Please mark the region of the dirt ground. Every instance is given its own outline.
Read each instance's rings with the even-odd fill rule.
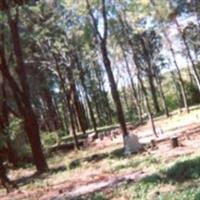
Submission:
[[[34,176],[34,169],[31,168],[14,170],[9,175],[12,180],[18,180],[23,177],[20,189],[12,192],[8,194],[2,189],[0,193],[0,200],[18,200],[25,199],[32,200],[69,199],[81,195],[101,190],[108,187],[112,187],[124,181],[137,181],[141,178],[149,174],[153,173],[152,170],[147,167],[145,169],[135,170],[133,167],[132,171],[116,173],[105,169],[103,165],[107,162],[103,159],[94,166],[96,167],[85,169],[77,173],[73,173],[68,176],[63,174],[62,181],[56,181],[54,175],[45,175],[40,177],[41,180],[48,180],[45,186],[44,185],[35,187],[24,187],[29,179],[33,181],[39,177]],[[131,131],[131,134],[137,134],[141,143],[149,143],[153,138],[156,142],[156,148],[146,148],[144,151],[137,153],[145,156],[152,155],[158,156],[165,160],[166,165],[174,159],[182,155],[192,154],[200,151],[200,123],[199,110],[194,110],[189,114],[183,113],[179,114],[175,113],[168,119],[164,117],[157,118],[155,121],[159,138],[155,138],[152,134],[150,122]],[[98,154],[107,148],[115,149],[121,147],[122,147],[122,136],[120,134],[115,138],[106,137],[103,139],[98,139],[89,145],[90,151]],[[175,148],[171,148],[171,142],[170,138],[177,135],[179,142],[179,147]],[[52,165],[52,166],[63,167],[59,164]]]

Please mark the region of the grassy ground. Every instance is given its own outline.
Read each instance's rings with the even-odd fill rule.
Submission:
[[[192,156],[187,156],[180,158],[176,160],[172,163],[170,163],[170,167],[165,167],[161,168],[158,172],[144,178],[140,181],[136,183],[127,183],[119,187],[117,187],[113,190],[105,190],[104,192],[96,193],[90,196],[81,199],[101,200],[114,199],[124,200],[128,199],[139,200],[152,200],[150,199],[157,200],[200,200],[200,190],[199,186],[200,182],[200,158],[197,154]]]
[[[112,187],[89,195],[80,197],[80,199],[91,200],[108,200],[112,199],[127,200],[131,199],[138,200],[200,200],[200,188],[198,187],[200,183],[200,136],[198,132],[200,128],[199,124],[200,120],[198,116],[199,112],[199,108],[194,108],[189,114],[183,113],[181,114],[175,113],[168,119],[162,117],[156,118],[156,125],[162,127],[166,135],[177,133],[184,135],[179,137],[181,146],[172,150],[169,139],[160,143],[159,142],[156,149],[147,148],[143,151],[133,155],[125,157],[123,153],[121,135],[114,139],[106,138],[103,140],[98,140],[91,144],[89,148],[85,148],[80,151],[62,152],[58,152],[53,155],[48,160],[50,171],[42,175],[35,175],[35,170],[32,166],[11,171],[9,175],[11,179],[16,180],[20,188],[23,192],[19,194],[13,193],[6,195],[4,189],[0,190],[0,199],[4,200],[11,199],[22,199],[37,200],[44,196],[49,196],[49,200],[52,194],[57,195],[61,193],[66,193],[83,185],[110,179],[117,176],[134,172],[142,172],[151,174],[137,182],[128,181],[116,187]],[[148,122],[147,124],[132,131],[138,134],[139,137],[143,138],[151,132]],[[190,138],[184,136],[189,134]]]

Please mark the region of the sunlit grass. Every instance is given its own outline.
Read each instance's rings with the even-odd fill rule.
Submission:
[[[123,174],[139,171],[144,171],[151,172],[153,175],[136,183],[125,184],[114,189],[110,188],[108,192],[104,191],[85,198],[90,200],[101,199],[123,199],[146,200],[150,199],[179,200],[197,200],[200,196],[200,190],[198,187],[200,180],[199,174],[200,170],[200,163],[198,160],[198,152],[192,155],[171,158],[169,159],[167,155],[155,154],[150,154],[146,151],[128,156],[124,155],[122,142],[118,144],[111,144],[99,149],[98,147],[94,146],[77,151],[63,152],[57,152],[48,157],[48,162],[50,169],[50,171],[41,176],[34,178],[25,184],[19,185],[23,189],[31,190],[45,188],[62,183],[69,183],[78,181],[82,178],[87,180],[92,174],[97,175],[104,175],[108,176],[112,175],[116,176]],[[178,124],[187,121],[195,121],[198,117],[199,109],[193,108],[189,115],[185,113],[177,114],[168,119],[164,117],[157,118],[156,123],[165,124],[165,126],[169,126],[173,127]],[[28,168],[20,169],[20,173],[23,177],[23,172],[30,171],[35,172],[34,166],[28,166]],[[179,179],[180,177],[186,180],[182,183]]]
[[[200,190],[199,186],[200,182],[200,158],[197,154],[192,156],[186,156],[183,158],[179,158],[174,161],[170,164],[168,168],[164,167],[156,173],[153,174],[144,178],[140,181],[136,183],[130,183],[124,184],[112,190],[108,193],[106,190],[104,193],[104,197],[109,196],[109,199],[119,199],[142,200],[200,200]],[[92,195],[91,197],[89,198],[93,199]],[[93,194],[94,195],[98,194]]]

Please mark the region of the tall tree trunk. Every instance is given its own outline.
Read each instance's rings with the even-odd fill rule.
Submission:
[[[79,98],[77,94],[77,91],[76,86],[74,81],[73,72],[71,71],[71,67],[67,67],[67,77],[69,81],[70,88],[69,92],[70,96],[69,96],[72,102],[72,104],[74,104],[76,115],[78,119],[79,124],[82,132],[84,135],[86,132],[87,125],[86,122],[85,118],[85,113],[84,113],[81,111]],[[72,65],[76,64],[73,61]]]
[[[146,59],[144,60],[146,60],[147,70],[146,70],[148,81],[149,82],[151,95],[152,95],[153,103],[156,113],[159,113],[160,111],[159,105],[157,97],[157,94],[154,82],[154,74],[152,73],[153,71],[152,67],[152,62],[150,57],[149,52],[147,49],[144,38],[142,37],[140,37],[140,41],[142,46],[143,52]]]
[[[141,87],[141,91],[144,97],[145,103],[147,105],[145,105],[147,109],[149,120],[150,120],[153,132],[153,133],[157,138],[157,134],[154,122],[153,117],[150,106],[147,95],[146,88],[144,86],[143,81],[140,74],[140,66],[135,55],[135,52],[133,43],[130,37],[129,36],[129,31],[125,25],[125,24],[120,15],[118,17],[123,28],[123,32],[124,34],[127,38],[128,43],[132,52],[132,57],[134,64],[135,62],[137,77]]]
[[[183,101],[181,92],[179,86],[180,86],[177,82],[175,74],[172,72],[171,73],[172,81],[173,81],[175,88],[176,92],[175,92],[177,97],[177,101],[179,105],[179,109],[181,113],[182,112],[182,108],[184,104]]]
[[[97,125],[96,121],[92,107],[91,102],[90,103],[88,92],[87,87],[85,83],[84,73],[82,67],[80,63],[78,61],[77,66],[79,70],[79,76],[81,81],[82,87],[83,87],[86,99],[89,111],[91,120],[95,135],[96,139],[98,136]]]
[[[124,107],[127,107],[124,109],[128,114],[129,112],[129,108],[128,99],[126,91],[126,89],[124,86],[122,89],[122,93],[125,105],[124,103]],[[128,115],[128,119],[129,121],[129,117]]]
[[[183,80],[182,77],[179,66],[178,65],[176,60],[175,53],[172,47],[172,44],[170,48],[170,49],[173,59],[174,64],[176,68],[177,73],[179,81],[179,83],[181,91],[181,97],[185,108],[188,113],[189,111],[188,101],[187,99],[185,85]]]
[[[102,113],[100,112],[105,113],[106,117],[106,123],[105,120],[99,115],[101,120],[104,125],[109,125],[113,123],[112,114],[112,110],[110,106],[108,97],[109,96],[105,95],[103,97],[104,100],[100,102],[102,103],[100,105],[96,104],[98,107],[98,112],[100,113]],[[97,70],[95,70],[95,74],[98,81],[99,91],[100,92],[105,93],[103,94],[107,94],[103,80],[103,78],[101,72],[99,74]],[[104,108],[106,107],[107,109]]]
[[[123,136],[127,136],[128,134],[125,119],[124,114],[121,103],[119,95],[117,88],[117,87],[113,74],[111,67],[111,64],[110,59],[109,59],[107,50],[105,41],[102,41],[101,44],[101,49],[103,60],[104,66],[106,70],[110,85],[111,89],[112,96],[114,100],[115,106],[116,106],[117,116],[119,121]]]
[[[5,57],[3,50],[2,48],[1,51],[1,62],[2,66],[1,69],[2,73],[4,76],[8,81],[10,85],[17,103],[20,112],[23,117],[25,130],[29,139],[30,144],[33,155],[34,162],[38,171],[42,172],[47,170],[48,168],[42,149],[41,141],[40,140],[39,129],[36,116],[35,115],[31,106],[29,91],[29,89],[27,81],[27,76],[25,66],[23,60],[19,34],[18,29],[18,18],[17,14],[13,20],[10,14],[10,12],[8,9],[7,13],[8,21],[10,27],[13,45],[13,47],[16,59],[17,65],[17,72],[20,82],[22,90],[19,88],[13,78],[9,72]]]
[[[174,64],[176,68],[178,76],[180,88],[181,88],[181,98],[184,104],[184,106],[187,112],[189,112],[188,100],[187,99],[185,85],[183,80],[182,77],[180,70],[180,69],[177,62],[175,53],[173,48],[172,43],[169,37],[167,32],[166,32],[164,28],[163,29],[164,37],[165,37],[169,46],[173,61]],[[155,0],[151,0],[151,3],[154,7],[158,15],[161,16],[160,12],[156,7],[156,3],[153,1]],[[180,33],[181,35],[183,34],[181,33]]]
[[[166,100],[163,89],[161,79],[160,81],[160,77],[156,77],[156,81],[159,88],[160,93],[163,105],[164,110],[167,118],[168,116],[169,118],[169,111],[167,105]]]
[[[116,108],[117,116],[121,128],[123,139],[125,152],[129,153],[137,151],[141,146],[138,141],[137,137],[135,135],[134,143],[132,139],[131,142],[128,142],[129,138],[130,138],[127,129],[124,113],[120,99],[119,93],[117,87],[111,66],[111,62],[108,55],[107,43],[108,29],[107,12],[106,7],[105,0],[101,0],[101,7],[102,7],[101,11],[103,22],[103,34],[101,34],[98,28],[97,22],[97,18],[96,20],[93,11],[92,13],[91,7],[89,3],[89,0],[86,0],[87,7],[91,18],[93,22],[93,26],[95,31],[96,37],[98,38],[99,42],[104,65],[109,82],[110,86],[111,92],[114,102]]]
[[[156,130],[154,121],[152,111],[151,113],[150,103],[149,105],[148,95],[145,87],[143,83],[143,81],[140,74],[140,70],[138,68],[137,71],[137,75],[141,88],[142,91],[144,96],[145,104],[145,105],[147,109],[149,120],[150,120],[153,132],[153,133],[157,138],[158,136]]]
[[[72,133],[74,141],[74,144],[76,149],[79,149],[79,145],[77,135],[76,135],[74,119],[73,114],[73,109],[71,104],[70,106],[70,100],[69,93],[66,88],[65,85],[65,81],[62,75],[61,71],[59,67],[58,61],[56,55],[53,55],[55,62],[56,71],[57,71],[60,81],[60,85],[63,92],[65,96],[64,101],[67,106],[70,120],[71,127],[72,129]]]
[[[157,97],[157,94],[154,82],[154,78],[153,78],[152,74],[148,74],[148,79],[150,87],[151,95],[152,95],[153,103],[156,113],[159,113],[160,111],[159,105]]]
[[[68,97],[67,102],[69,110],[70,119],[71,121],[71,125],[72,133],[74,141],[75,149],[80,149],[77,136],[76,133],[76,127],[75,129],[76,121],[76,115],[74,109],[74,108],[70,103],[70,101]]]
[[[6,142],[8,150],[8,161],[13,164],[13,166],[17,167],[17,156],[12,146],[10,137],[9,132],[8,125],[9,127],[9,114],[7,102],[7,98],[5,84],[5,80],[3,77],[2,88],[1,86],[2,94],[2,102],[0,102],[1,107],[0,110],[0,125],[2,130],[0,132],[1,132],[5,135],[6,139]]]
[[[120,45],[123,55],[125,63],[125,65],[127,72],[129,76],[130,81],[132,90],[133,91],[133,95],[136,103],[136,107],[139,120],[141,122],[143,121],[142,118],[141,108],[138,97],[136,89],[134,85],[134,83],[131,72],[127,58],[127,57],[122,44],[120,42]]]
[[[196,83],[198,87],[200,93],[200,76],[196,67],[194,61],[192,57],[192,54],[191,54],[189,46],[186,40],[185,35],[181,29],[181,27],[176,17],[174,18],[173,19],[182,40],[185,47],[186,52],[189,60],[190,60],[192,69],[193,70],[193,74],[195,78]],[[170,5],[173,9],[173,7],[170,0],[169,1]]]
[[[45,100],[48,110],[47,109],[48,120],[50,124],[51,130],[51,131],[55,131],[55,130],[59,129],[58,118],[54,105],[53,106],[52,96],[49,90],[50,89],[45,88],[43,91],[44,100]]]

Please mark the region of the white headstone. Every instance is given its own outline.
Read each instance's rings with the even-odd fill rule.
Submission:
[[[129,155],[133,153],[137,152],[141,149],[142,145],[140,144],[137,136],[135,135],[128,135],[124,137],[124,141],[125,155]]]

